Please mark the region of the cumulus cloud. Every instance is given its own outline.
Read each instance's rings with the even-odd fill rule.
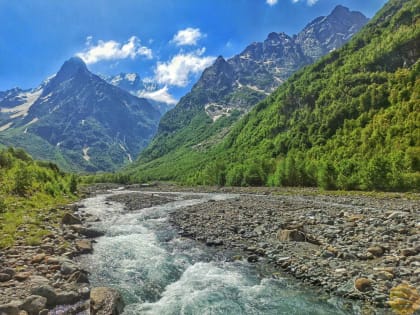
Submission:
[[[205,50],[204,48],[188,53],[180,53],[176,55],[170,60],[166,62],[162,62],[158,63],[155,72],[155,78],[158,83],[174,86],[185,87],[189,82],[190,75],[201,73],[206,68],[212,64],[215,58],[210,56],[203,56]]]
[[[317,3],[319,1],[317,0],[306,0],[307,5],[311,6]],[[293,3],[297,3],[301,1],[302,0],[292,0]]]
[[[179,30],[174,36],[172,40],[172,42],[176,44],[178,46],[193,46],[197,45],[197,41],[205,36],[206,35],[202,34],[199,28],[192,28],[191,27],[181,30]]]
[[[86,40],[87,47],[84,52],[77,53],[76,55],[82,59],[88,64],[92,64],[104,60],[114,60],[130,58],[133,59],[139,56],[143,56],[149,59],[153,58],[152,57],[152,50],[146,46],[142,46],[140,39],[135,36],[130,37],[126,43],[120,43],[114,40],[106,41],[99,40],[96,45],[92,45],[92,37],[88,36]]]
[[[271,6],[275,6],[273,5],[277,4],[278,0],[266,0],[266,3]]]
[[[165,86],[164,87],[158,90],[154,91],[141,91],[137,96],[142,97],[156,101],[166,103],[171,105],[175,105],[178,101],[168,92],[168,88],[169,87]]]

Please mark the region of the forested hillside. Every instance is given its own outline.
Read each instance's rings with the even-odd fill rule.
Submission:
[[[191,150],[187,159],[178,160],[176,155],[169,159],[161,159],[139,168],[131,174],[144,179],[174,179],[190,183],[232,185],[275,185],[320,186],[326,188],[349,189],[376,189],[387,190],[418,189],[420,185],[420,74],[420,7],[417,1],[390,0],[384,7],[348,44],[295,74],[275,92],[260,103],[234,127],[221,145],[204,150]]]
[[[61,215],[57,212],[49,213],[48,207],[51,207],[61,203],[65,203],[73,199],[77,189],[77,181],[76,177],[61,172],[56,165],[48,162],[35,161],[24,151],[20,149],[8,148],[10,149],[0,149],[0,248],[6,246],[12,245],[17,237],[25,239],[27,244],[36,244],[40,242],[43,236],[49,233],[45,223],[46,218],[52,219]],[[54,224],[54,222],[49,222],[49,224]]]

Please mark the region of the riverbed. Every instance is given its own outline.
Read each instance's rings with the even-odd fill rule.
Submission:
[[[220,193],[174,193],[115,190],[106,194],[101,194],[81,201],[84,207],[78,210],[100,219],[92,226],[104,231],[105,235],[96,239],[93,254],[82,256],[80,261],[84,269],[89,271],[92,286],[109,286],[117,289],[122,293],[126,306],[123,314],[293,314],[356,314],[361,311],[358,304],[326,294],[313,287],[306,287],[281,272],[250,262],[246,259],[233,259],[229,252],[183,236],[179,229],[169,221],[171,214],[196,206],[238,199],[241,195]],[[129,194],[149,196],[147,204],[139,203],[137,210],[134,202],[129,208],[119,202],[111,201],[113,196]],[[168,201],[154,206],[153,200],[158,200],[162,194]]]

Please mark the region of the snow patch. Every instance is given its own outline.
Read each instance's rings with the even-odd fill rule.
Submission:
[[[7,113],[11,113],[13,114],[9,117],[11,118],[24,117],[27,115],[30,108],[40,96],[41,95],[43,90],[41,89],[34,92],[31,92],[23,93],[17,96],[19,97],[26,101],[26,102],[20,105],[16,106],[12,108],[3,108],[2,107],[1,112]]]
[[[89,157],[88,152],[90,148],[88,147],[84,148],[83,147],[82,153],[83,151],[83,159],[87,161],[90,161],[90,155]]]
[[[7,130],[9,128],[13,125],[13,122],[10,122],[2,126],[0,126],[0,132],[3,131]]]
[[[26,126],[28,126],[32,124],[37,122],[39,119],[40,118],[36,117],[35,118],[30,121],[30,122],[25,125]]]
[[[134,82],[136,80],[137,76],[135,73],[128,73],[125,75],[125,79],[131,82]]]
[[[121,144],[119,144],[120,148],[125,152],[130,163],[131,163],[133,162],[132,157],[130,153],[128,153],[127,149]]]

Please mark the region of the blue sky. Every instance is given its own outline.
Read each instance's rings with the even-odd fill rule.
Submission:
[[[228,58],[240,52],[250,43],[264,40],[270,32],[284,32],[290,35],[295,34],[316,17],[329,14],[336,5],[340,4],[361,12],[371,18],[383,5],[386,0],[117,0],[0,0],[0,90],[6,90],[18,86],[24,88],[36,87],[44,79],[58,71],[63,62],[72,56],[79,55],[87,62],[90,70],[95,73],[114,74],[121,72],[138,72],[142,77],[158,82],[162,88],[162,97],[174,101],[186,93],[202,72],[219,54]]]

